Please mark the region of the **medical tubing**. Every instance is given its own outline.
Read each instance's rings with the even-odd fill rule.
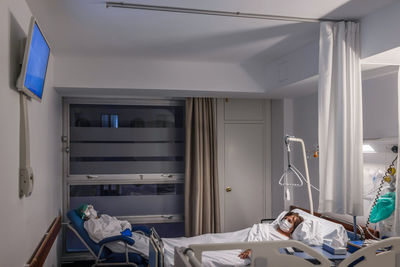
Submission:
[[[301,173],[295,166],[292,166],[292,167],[295,171],[299,173],[300,177],[304,180],[304,182],[308,183],[306,179]],[[311,184],[310,185],[311,187],[317,191],[320,192],[320,190],[316,187]]]

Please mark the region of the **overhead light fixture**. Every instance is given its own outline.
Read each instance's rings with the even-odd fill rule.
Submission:
[[[363,144],[363,153],[376,153],[375,149],[370,145],[368,144]]]

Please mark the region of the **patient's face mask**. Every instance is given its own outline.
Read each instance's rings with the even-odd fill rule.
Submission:
[[[280,220],[278,226],[279,224],[279,228],[284,232],[289,233],[290,231],[293,226],[293,224],[289,222],[289,220],[285,218],[285,219]]]
[[[88,206],[84,213],[86,218],[90,219],[93,218],[97,218],[97,212],[92,205],[88,205]]]

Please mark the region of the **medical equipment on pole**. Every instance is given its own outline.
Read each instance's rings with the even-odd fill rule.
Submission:
[[[384,220],[390,217],[393,212],[395,208],[395,190],[396,190],[395,186],[396,178],[395,179],[396,169],[394,165],[398,158],[398,154],[396,156],[386,171],[378,187],[376,195],[371,206],[371,210],[368,217],[366,224],[366,229],[369,234],[376,240],[380,240],[381,239],[374,236],[376,235],[371,234],[368,227],[370,223],[376,223],[380,221]],[[382,196],[380,196],[384,186],[385,182],[389,184],[388,190],[390,192]]]
[[[279,185],[284,186],[301,187],[303,184],[303,180],[307,185],[308,193],[310,208],[310,214],[314,214],[313,202],[312,197],[311,187],[318,191],[318,188],[314,187],[310,182],[308,167],[306,151],[305,147],[304,142],[301,138],[295,138],[297,137],[287,135],[285,138],[285,142],[287,150],[288,166],[286,170],[283,174],[279,180]],[[297,142],[301,144],[303,153],[304,165],[305,170],[306,178],[302,175],[300,171],[291,163],[290,156],[290,151],[291,153],[290,146],[291,142]],[[294,178],[292,181],[288,181],[291,176]]]

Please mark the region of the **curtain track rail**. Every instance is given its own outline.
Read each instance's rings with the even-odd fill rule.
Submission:
[[[205,15],[218,16],[233,17],[242,18],[259,19],[281,21],[304,22],[318,23],[325,21],[338,22],[343,20],[323,18],[308,18],[298,17],[284,16],[263,14],[235,12],[221,11],[198,9],[187,8],[164,6],[147,5],[130,3],[118,2],[106,2],[106,8],[122,8],[153,11],[158,11],[178,13],[194,14]]]

